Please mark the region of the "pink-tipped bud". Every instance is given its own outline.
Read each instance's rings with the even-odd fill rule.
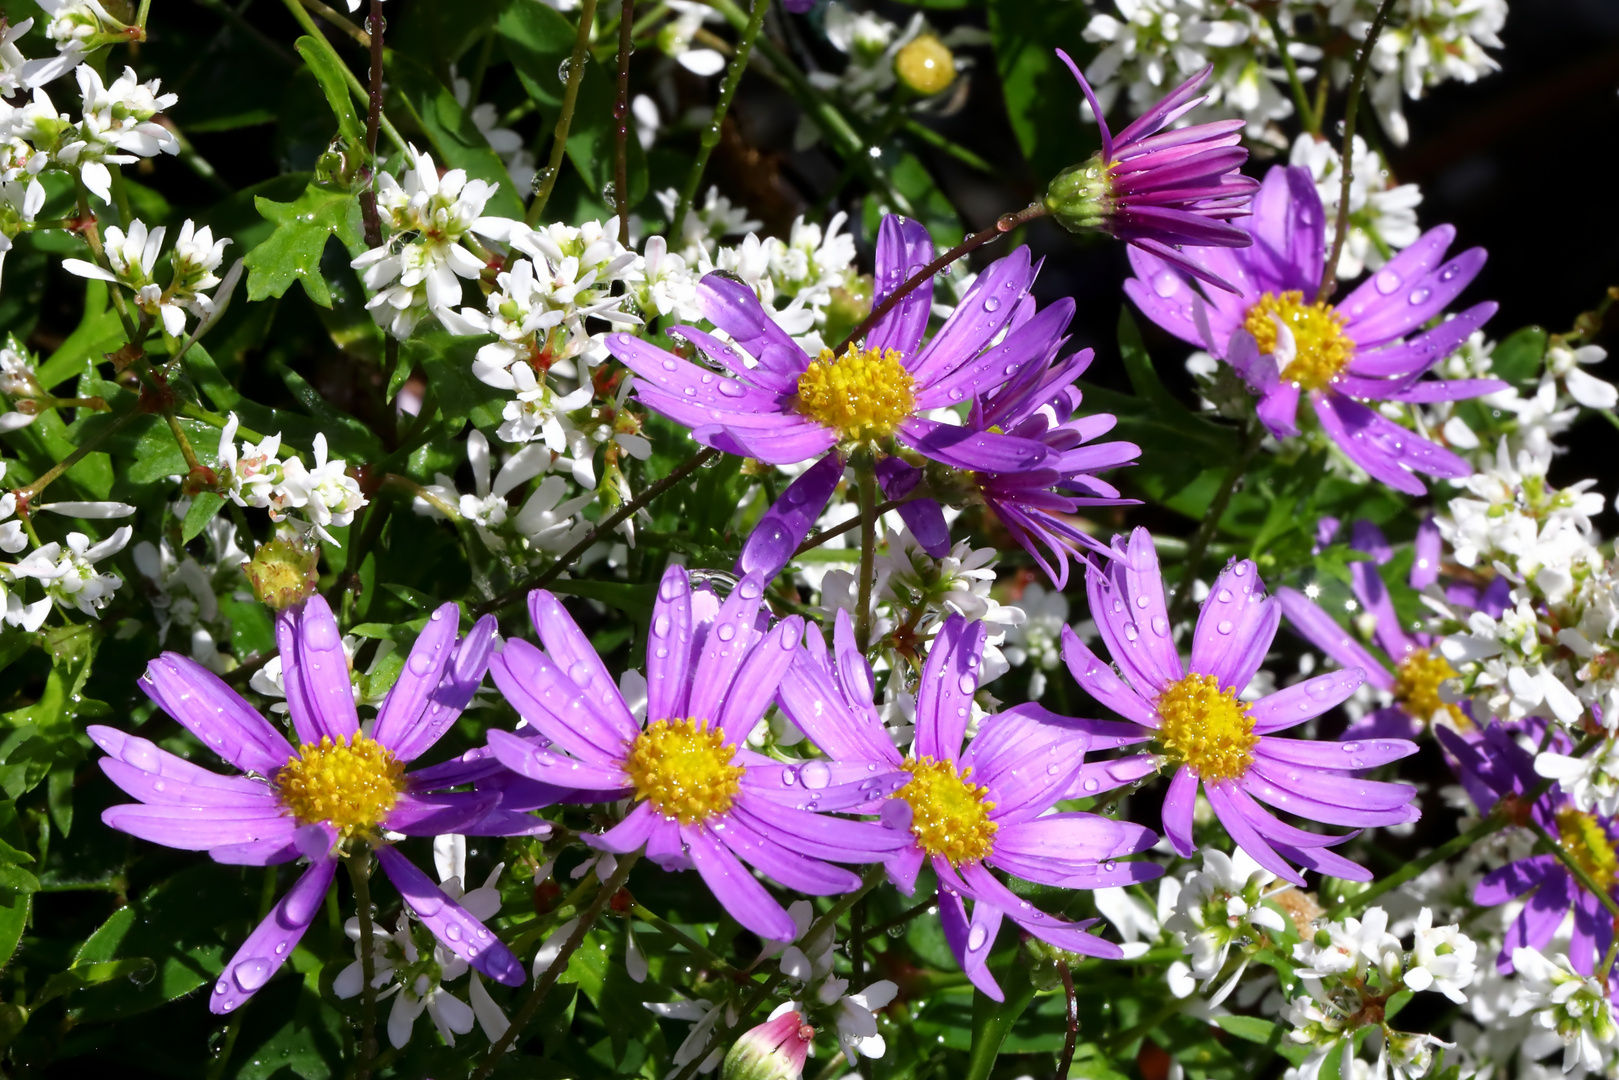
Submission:
[[[797,1011],[790,1011],[753,1028],[741,1035],[725,1057],[722,1068],[722,1080],[799,1080],[816,1030]]]

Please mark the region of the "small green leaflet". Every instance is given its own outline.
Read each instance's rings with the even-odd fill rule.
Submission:
[[[253,301],[283,296],[294,281],[301,281],[311,301],[323,307],[332,307],[330,291],[318,267],[328,238],[334,235],[355,255],[364,250],[363,230],[358,199],[352,194],[312,184],[293,203],[278,203],[260,196],[254,202],[261,216],[276,223],[276,230],[244,258],[248,270],[248,298]]]

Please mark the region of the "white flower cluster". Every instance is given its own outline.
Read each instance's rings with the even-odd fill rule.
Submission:
[[[215,672],[223,674],[234,666],[234,659],[220,649],[230,647],[231,621],[222,611],[218,597],[246,587],[242,566],[249,556],[237,544],[236,528],[228,518],[216,516],[203,530],[210,556],[202,561],[184,548],[177,549],[164,537],[158,545],[144,539],[133,548],[134,564],[146,583],[145,590],[156,618],[159,644],[167,643],[171,629],[183,636],[192,658]],[[173,507],[173,517],[183,520],[191,501],[182,499]]]
[[[1415,183],[1391,186],[1389,170],[1381,154],[1369,149],[1358,135],[1353,140],[1352,170],[1349,205],[1349,230],[1339,257],[1337,273],[1340,280],[1349,281],[1366,270],[1380,267],[1396,252],[1415,242],[1420,235],[1416,210],[1423,196]],[[1336,220],[1342,193],[1341,155],[1331,142],[1303,133],[1294,141],[1289,162],[1310,169],[1323,204],[1327,225],[1325,242],[1329,251],[1336,235]]]
[[[549,474],[530,493],[514,514],[507,498],[516,488],[547,472],[552,464],[552,453],[542,444],[530,444],[508,457],[491,483],[491,453],[487,438],[475,429],[468,438],[467,448],[474,479],[474,492],[459,494],[453,478],[441,473],[412,503],[416,513],[436,519],[456,519],[471,522],[488,548],[518,555],[528,550],[556,557],[571,548],[590,527],[579,515],[594,497],[590,492],[565,500],[569,486],[564,476]]]
[[[105,231],[104,252],[110,270],[83,259],[64,259],[63,268],[80,277],[103,281],[130,289],[141,312],[161,321],[165,333],[177,337],[184,333],[188,314],[205,321],[215,312],[215,302],[208,293],[222,282],[215,272],[219,268],[229,239],[214,240],[209,226],[197,229],[191,219],[184,221],[170,255],[171,275],[168,285],[160,285],[154,277],[166,232],[166,226],[150,230],[140,219],[132,221],[127,232],[114,225]]]
[[[1370,65],[1377,76],[1370,84],[1370,95],[1386,131],[1397,144],[1405,144],[1410,134],[1402,106],[1403,98],[1421,99],[1429,88],[1450,80],[1471,83],[1499,69],[1499,63],[1484,50],[1503,48],[1498,35],[1507,17],[1507,0],[1400,0],[1374,48]],[[1378,6],[1375,0],[1334,0],[1329,17],[1334,25],[1344,27],[1355,40],[1363,39]],[[1347,82],[1350,64],[1341,60],[1333,67],[1336,82]]]
[[[223,495],[240,506],[267,508],[273,521],[285,521],[293,510],[302,512],[293,525],[302,532],[313,532],[328,543],[336,543],[327,528],[347,526],[367,501],[356,480],[348,475],[345,461],[329,457],[325,433],[316,433],[313,443],[315,463],[311,470],[296,453],[282,459],[281,433],[237,446],[238,418],[232,412],[220,436],[217,472]]]
[[[1173,936],[1191,958],[1189,965],[1181,962],[1171,968],[1169,978],[1177,997],[1191,994],[1194,980],[1200,980],[1205,994],[1225,968],[1232,948],[1237,946],[1239,958],[1229,976],[1209,995],[1209,1006],[1218,1006],[1236,986],[1265,935],[1280,935],[1286,930],[1286,918],[1274,906],[1266,906],[1264,890],[1275,878],[1239,849],[1235,857],[1211,848],[1202,852],[1202,869],[1191,873],[1172,898],[1173,910],[1163,922],[1163,930]]]
[[[873,982],[858,993],[848,994],[849,980],[832,974],[836,926],[828,926],[812,940],[806,937],[814,919],[814,910],[809,900],[796,900],[787,908],[797,930],[793,943],[766,942],[763,955],[769,957],[781,954],[780,971],[802,1000],[785,1001],[772,1012],[770,1019],[793,1010],[812,1016],[825,1015],[837,1032],[841,1048],[850,1067],[861,1056],[876,1059],[886,1054],[886,1041],[878,1031],[876,1013],[889,1005],[899,990],[895,983],[886,979]]]

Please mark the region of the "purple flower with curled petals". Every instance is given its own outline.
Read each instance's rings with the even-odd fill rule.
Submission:
[[[1471,466],[1447,449],[1379,414],[1368,402],[1425,403],[1477,397],[1506,387],[1494,379],[1424,380],[1424,376],[1458,347],[1497,310],[1493,302],[1481,303],[1432,328],[1417,332],[1446,309],[1483,267],[1486,252],[1476,247],[1444,262],[1456,230],[1447,225],[1430,230],[1337,303],[1315,300],[1325,261],[1325,214],[1310,173],[1304,167],[1272,167],[1253,203],[1251,248],[1188,247],[1181,256],[1235,286],[1235,293],[1193,289],[1182,264],[1134,248],[1129,254],[1137,276],[1125,283],[1127,293],[1142,311],[1166,330],[1230,363],[1258,398],[1256,413],[1277,438],[1298,435],[1301,398],[1306,399],[1321,428],[1346,456],[1375,479],[1405,493],[1420,495],[1426,490],[1417,473],[1446,478],[1470,476]]]
[[[524,982],[523,966],[498,938],[388,842],[398,836],[543,834],[550,826],[541,820],[500,809],[498,793],[444,791],[450,784],[404,768],[434,745],[457,719],[482,681],[491,653],[496,620],[486,616],[458,643],[456,605],[446,604],[431,615],[368,734],[360,728],[339,628],[326,602],[317,595],[278,614],[276,627],[290,716],[300,744],[297,748],[218,677],[189,658],[169,651],[150,663],[139,685],[168,714],[246,776],[223,776],[198,767],[135,735],[99,725],[89,728],[90,737],[109,755],[98,763],[110,779],[141,803],[115,806],[102,813],[105,824],[140,838],[175,848],[206,851],[221,864],[269,865],[306,857],[311,865],[228,962],[209,1000],[214,1013],[228,1013],[250,998],[287,959],[319,911],[340,858],[349,843],[368,843],[406,903],[444,946],[479,971],[509,986]]]
[[[1212,65],[1182,84],[1116,135],[1112,135],[1091,87],[1070,57],[1061,48],[1055,51],[1076,78],[1101,130],[1102,149],[1088,161],[1065,170],[1049,186],[1044,203],[1059,223],[1071,231],[1101,230],[1221,288],[1234,291],[1234,287],[1197,259],[1182,254],[1185,247],[1244,247],[1252,243],[1247,232],[1230,221],[1246,216],[1259,183],[1237,171],[1249,156],[1241,144],[1242,120],[1236,119],[1164,130],[1207,99],[1196,94],[1213,70]]]
[[[517,733],[490,731],[489,747],[506,767],[549,786],[600,791],[602,801],[634,800],[627,817],[605,833],[585,838],[599,849],[621,854],[641,850],[666,870],[696,869],[720,903],[739,923],[763,937],[790,942],[798,931],[790,916],[743,864],[747,863],[787,887],[812,895],[833,895],[859,888],[859,876],[823,860],[853,863],[877,861],[904,841],[876,824],[833,818],[823,813],[866,801],[872,788],[891,790],[907,777],[862,765],[857,784],[842,766],[816,762],[797,769],[747,749],[744,741],[776,696],[778,685],[800,649],[804,620],[793,616],[766,630],[762,577],[747,575],[722,603],[708,588],[694,589],[683,567],[671,567],[662,578],[651,621],[647,658],[647,723],[638,723],[586,638],[553,595],[539,590],[530,595],[530,612],[544,648],[511,640],[490,665],[497,686],[528,724]]]
[[[996,388],[1044,351],[1046,340],[1019,331],[1035,314],[1030,290],[1038,269],[1022,247],[981,273],[938,333],[924,343],[933,298],[931,279],[904,296],[860,342],[838,357],[829,349],[812,358],[787,336],[746,286],[722,273],[711,273],[698,284],[698,304],[706,318],[731,338],[729,343],[690,326],[672,327],[667,333],[694,346],[723,370],[716,371],[626,334],[608,335],[609,350],[638,376],[635,392],[649,408],[688,427],[699,443],[780,466],[821,459],[797,479],[748,540],[737,565],[738,573],[777,574],[829,500],[847,458],[857,451],[883,459],[903,452],[966,471],[1015,472],[1035,467],[1050,455],[1041,441],[925,419],[924,412],[965,402]],[[883,220],[877,244],[874,305],[880,303],[935,257],[928,230],[915,221],[891,215]],[[936,558],[948,552],[948,536],[933,536],[916,527]],[[910,520],[912,503],[900,510]]]
[[[1404,630],[1377,568],[1391,561],[1394,552],[1379,528],[1364,519],[1353,524],[1351,546],[1372,556],[1372,560],[1350,563],[1351,587],[1359,606],[1373,619],[1373,640],[1388,658],[1381,661],[1345,631],[1328,613],[1303,593],[1287,587],[1277,590],[1278,603],[1299,634],[1345,668],[1361,668],[1372,686],[1393,696],[1393,703],[1370,713],[1345,731],[1346,739],[1414,736],[1439,721],[1466,733],[1476,728],[1464,705],[1447,702],[1440,696],[1440,685],[1458,674],[1437,650],[1434,635]],[[1420,592],[1438,580],[1442,538],[1430,517],[1419,526],[1409,584]],[[1447,598],[1460,605],[1501,612],[1511,582],[1499,577],[1484,591],[1462,583],[1447,589]]]
[[[1050,812],[1076,778],[1090,737],[1072,722],[1028,703],[984,720],[977,735],[963,747],[985,636],[985,624],[954,615],[944,623],[929,652],[917,694],[915,740],[908,757],[894,748],[874,707],[872,673],[856,644],[847,611],[838,611],[832,652],[816,633],[781,682],[778,704],[812,741],[835,760],[842,779],[898,770],[906,782],[896,791],[877,788],[848,809],[879,814],[889,833],[904,843],[885,857],[890,878],[901,891],[911,894],[924,861],[930,864],[938,879],[938,910],[948,944],[973,984],[998,1002],[1004,996],[985,965],[1002,921],[1008,918],[1032,935],[1067,950],[1093,956],[1121,958],[1121,948],[1084,931],[1095,921],[1076,923],[1050,916],[1017,897],[991,871],[997,869],[1032,882],[1064,888],[1102,888],[1150,880],[1163,872],[1155,863],[1115,861],[1150,848],[1157,837],[1141,826],[1080,812]]]
[[[1538,744],[1544,736],[1543,722],[1532,719],[1521,725],[1491,724],[1474,743],[1444,728],[1435,733],[1452,758],[1458,778],[1482,814],[1488,814],[1503,798],[1517,801],[1515,820],[1532,822],[1553,838],[1594,883],[1617,899],[1619,828],[1613,818],[1579,810],[1568,796],[1554,787],[1525,807],[1523,803],[1541,781],[1534,768],[1534,754],[1518,742],[1520,736]],[[1514,861],[1485,874],[1474,890],[1474,903],[1491,908],[1524,897],[1523,908],[1506,933],[1496,965],[1503,974],[1513,972],[1512,955],[1515,948],[1544,949],[1573,910],[1573,932],[1567,953],[1576,971],[1589,976],[1613,939],[1614,923],[1600,897],[1586,889],[1555,854],[1543,853]],[[1563,731],[1554,731],[1551,751],[1568,754],[1572,745]]]
[[[1397,739],[1315,742],[1276,736],[1342,702],[1360,686],[1365,676],[1359,668],[1319,675],[1249,703],[1238,698],[1258,671],[1278,629],[1281,612],[1250,561],[1232,562],[1217,578],[1196,623],[1189,662],[1184,664],[1173,640],[1156,553],[1146,529],[1137,529],[1126,544],[1119,538],[1105,570],[1093,565],[1086,571],[1089,607],[1118,671],[1095,656],[1070,629],[1064,628],[1063,649],[1068,668],[1085,691],[1123,718],[1124,725],[1081,721],[1110,736],[1127,726],[1154,743],[1150,757],[1175,769],[1162,809],[1164,831],[1180,855],[1193,854],[1192,816],[1199,785],[1231,838],[1261,866],[1298,885],[1304,877],[1291,863],[1350,880],[1370,880],[1369,871],[1327,849],[1351,837],[1311,833],[1281,821],[1260,803],[1309,820],[1349,827],[1391,825],[1417,820],[1413,786],[1363,779],[1353,774],[1415,753],[1415,743]]]

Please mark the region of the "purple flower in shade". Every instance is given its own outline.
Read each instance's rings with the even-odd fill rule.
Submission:
[[[721,373],[626,334],[608,335],[609,350],[638,376],[635,393],[649,408],[689,428],[699,443],[780,466],[821,459],[792,483],[750,536],[737,563],[737,572],[776,575],[824,508],[838,482],[847,456],[857,450],[888,456],[904,449],[933,461],[966,471],[1017,472],[1039,465],[1050,453],[1043,442],[928,420],[921,413],[977,398],[1043,356],[1049,337],[1025,330],[1035,311],[1029,292],[1038,269],[1022,247],[982,272],[940,331],[924,345],[933,292],[931,279],[908,294],[873,326],[865,341],[837,357],[828,349],[811,358],[790,339],[745,285],[718,272],[705,276],[696,290],[703,315],[732,339],[729,344],[688,325],[669,329],[670,336],[687,341],[725,370]],[[891,215],[883,220],[877,243],[874,304],[879,304],[935,256],[928,230],[915,221]],[[913,502],[900,510],[934,558],[949,552],[948,535],[930,535]]]
[[[954,615],[943,624],[927,655],[917,696],[915,738],[910,755],[903,757],[892,743],[873,705],[873,676],[855,642],[848,612],[838,611],[832,652],[816,633],[782,681],[778,701],[784,711],[850,778],[901,770],[903,787],[872,791],[848,809],[879,814],[887,832],[903,843],[885,857],[890,878],[903,893],[913,893],[922,863],[929,862],[938,878],[938,910],[948,944],[974,985],[997,1001],[1002,993],[985,965],[1003,918],[1008,918],[1032,935],[1067,950],[1093,956],[1122,957],[1119,947],[1084,931],[1094,922],[1069,922],[1050,916],[1017,897],[990,871],[995,868],[1036,883],[1066,888],[1102,888],[1150,880],[1163,872],[1155,863],[1114,861],[1150,848],[1157,837],[1142,826],[1079,812],[1050,812],[1073,783],[1091,739],[1071,721],[1028,703],[984,720],[977,735],[963,748],[985,637],[985,624]]]
[[[1532,719],[1522,725],[1491,724],[1474,743],[1443,727],[1435,733],[1453,759],[1458,777],[1482,815],[1491,812],[1501,799],[1516,800],[1515,820],[1532,822],[1549,834],[1598,886],[1619,899],[1615,884],[1619,872],[1619,829],[1612,818],[1580,811],[1567,796],[1554,787],[1526,806],[1521,805],[1541,781],[1534,771],[1534,755],[1517,742],[1520,734],[1538,743],[1544,734],[1541,721]],[[1555,854],[1544,853],[1518,860],[1487,873],[1475,888],[1474,903],[1491,908],[1528,894],[1521,912],[1508,929],[1496,965],[1503,974],[1512,972],[1512,950],[1522,947],[1541,950],[1549,943],[1572,908],[1574,932],[1567,952],[1576,971],[1590,975],[1614,936],[1613,920],[1599,897],[1586,889]],[[1549,749],[1566,755],[1572,745],[1562,731],[1556,731]]]
[[[793,616],[764,631],[761,576],[746,576],[722,603],[708,589],[693,589],[684,568],[671,566],[662,579],[652,616],[647,656],[647,723],[638,723],[588,641],[555,597],[541,590],[530,594],[530,612],[545,650],[520,640],[511,640],[490,665],[496,685],[529,725],[516,733],[490,731],[489,747],[507,768],[551,786],[598,790],[603,802],[630,798],[636,803],[621,823],[587,842],[619,855],[640,850],[666,870],[695,869],[733,918],[762,937],[789,942],[797,932],[792,919],[744,866],[744,861],[787,887],[812,895],[833,895],[859,887],[859,877],[822,860],[856,863],[877,861],[904,841],[877,825],[824,816],[870,798],[866,785],[891,790],[908,778],[861,767],[857,783],[850,767],[812,763],[800,771],[746,749],[745,739],[775,698],[778,685],[800,649],[804,621]]]
[[[1280,607],[1267,596],[1252,561],[1232,562],[1217,578],[1196,622],[1189,663],[1183,664],[1172,638],[1157,557],[1149,533],[1137,528],[1126,546],[1119,537],[1107,569],[1087,568],[1089,609],[1119,671],[1100,660],[1066,627],[1063,634],[1064,658],[1081,687],[1156,744],[1152,755],[1175,769],[1162,809],[1164,831],[1181,856],[1193,854],[1193,812],[1199,784],[1231,838],[1258,863],[1279,876],[1302,886],[1304,877],[1289,862],[1349,880],[1370,880],[1369,871],[1327,849],[1351,837],[1315,834],[1282,822],[1259,803],[1311,820],[1348,827],[1390,825],[1417,820],[1413,786],[1364,779],[1352,774],[1414,754],[1416,745],[1400,738],[1324,743],[1276,736],[1344,701],[1365,679],[1359,668],[1322,674],[1249,703],[1238,698],[1258,671],[1279,626]],[[1095,729],[1112,734],[1120,725],[1108,724]]]
[[[1111,133],[1091,87],[1069,56],[1060,49],[1055,51],[1075,76],[1099,125],[1103,148],[1088,161],[1065,170],[1050,185],[1044,201],[1060,224],[1074,232],[1099,229],[1223,289],[1236,290],[1213,269],[1182,251],[1186,247],[1245,247],[1252,242],[1246,230],[1230,223],[1231,219],[1247,216],[1258,182],[1237,172],[1249,154],[1240,144],[1244,121],[1236,119],[1163,130],[1207,100],[1196,93],[1212,72],[1212,65],[1181,85],[1116,135]]]
[[[301,745],[297,748],[221,680],[189,658],[169,651],[150,663],[140,685],[147,695],[205,745],[248,775],[223,777],[168,753],[143,738],[109,727],[91,726],[88,734],[109,756],[99,762],[109,779],[142,803],[115,806],[102,813],[108,826],[165,846],[204,851],[221,864],[269,865],[306,857],[311,865],[227,963],[210,999],[212,1012],[228,1013],[250,998],[287,959],[322,906],[345,843],[367,842],[407,904],[445,948],[497,982],[520,986],[525,977],[522,965],[500,940],[386,841],[395,836],[543,834],[546,822],[498,809],[498,793],[442,791],[448,784],[405,772],[405,766],[432,747],[457,719],[482,681],[492,650],[495,620],[487,616],[457,643],[457,607],[447,603],[430,617],[368,734],[361,732],[338,627],[326,602],[318,595],[278,614],[276,627],[290,716]]]
[[[1485,252],[1477,247],[1443,262],[1456,230],[1447,225],[1430,230],[1336,304],[1314,301],[1325,259],[1324,211],[1308,169],[1273,166],[1253,204],[1251,248],[1187,248],[1182,256],[1236,286],[1235,293],[1196,291],[1175,264],[1136,248],[1129,253],[1137,276],[1124,284],[1131,299],[1161,327],[1229,362],[1258,397],[1257,415],[1274,436],[1298,435],[1300,396],[1307,398],[1321,427],[1353,462],[1375,479],[1407,494],[1424,494],[1425,486],[1413,473],[1449,478],[1467,477],[1472,468],[1457,455],[1380,415],[1365,402],[1423,403],[1471,398],[1506,387],[1496,379],[1423,380],[1424,375],[1450,354],[1496,311],[1495,303],[1481,303],[1426,331],[1407,337],[1441,314],[1485,264]]]
[[[1391,561],[1394,551],[1375,524],[1361,519],[1353,524],[1351,546],[1373,558],[1350,564],[1351,587],[1359,605],[1373,620],[1373,637],[1388,659],[1380,661],[1309,597],[1291,588],[1278,589],[1277,598],[1285,615],[1303,637],[1346,669],[1360,668],[1374,687],[1393,696],[1393,704],[1370,713],[1345,731],[1345,739],[1415,736],[1440,719],[1462,732],[1474,731],[1474,723],[1463,706],[1443,701],[1439,685],[1458,674],[1436,649],[1434,635],[1403,629],[1377,568]],[[1438,580],[1442,540],[1431,518],[1419,525],[1409,583],[1414,590],[1423,591]],[[1467,585],[1452,586],[1446,595],[1453,603],[1501,612],[1510,583],[1501,577],[1484,592]]]

